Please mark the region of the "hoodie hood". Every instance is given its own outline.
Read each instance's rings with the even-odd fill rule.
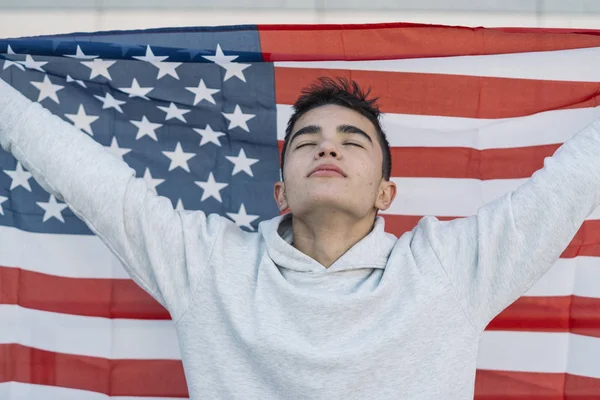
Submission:
[[[385,222],[383,218],[378,216],[370,233],[353,246],[328,268],[300,251],[293,246],[292,214],[288,213],[259,223],[259,231],[265,242],[269,256],[279,267],[300,272],[320,273],[358,269],[384,269],[390,254],[398,239],[393,235],[385,232]]]

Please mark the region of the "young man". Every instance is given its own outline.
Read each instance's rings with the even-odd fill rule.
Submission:
[[[384,232],[384,220],[376,212],[388,208],[397,192],[390,178],[390,155],[375,106],[354,84],[323,80],[300,97],[286,135],[282,182],[275,184],[275,198],[280,208],[291,212],[260,224],[259,233],[246,233],[224,218],[199,212],[176,212],[168,199],[156,196],[129,166],[84,134],[26,98],[5,83],[0,83],[0,146],[14,155],[50,193],[65,201],[118,256],[135,281],[169,310],[177,329],[191,399],[467,399],[473,397],[478,341],[487,323],[539,279],[561,253],[584,220],[600,202],[600,123],[596,122],[563,145],[528,182],[515,191],[481,208],[475,216],[442,223],[429,216],[399,239]]]

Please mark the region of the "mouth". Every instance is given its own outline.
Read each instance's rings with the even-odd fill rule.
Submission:
[[[347,177],[343,170],[335,165],[327,164],[318,166],[309,173],[308,177]]]

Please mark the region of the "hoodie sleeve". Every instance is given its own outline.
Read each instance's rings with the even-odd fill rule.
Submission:
[[[185,310],[203,269],[207,263],[216,236],[221,229],[222,222],[220,216],[212,215],[207,219],[202,212],[182,213],[175,211],[169,199],[157,195],[148,188],[144,179],[135,177],[135,171],[121,159],[115,156],[94,140],[50,112],[37,103],[33,103],[19,92],[0,79],[0,147],[14,155],[44,189],[66,203],[109,248],[119,259],[134,281],[170,311],[175,321]],[[193,255],[194,261],[200,261],[200,269],[196,263],[192,269],[186,257],[186,244],[190,240],[194,247]],[[184,225],[194,227],[194,232],[185,234]]]
[[[462,306],[476,329],[482,331],[493,318],[530,288],[552,265],[568,245],[586,218],[600,203],[600,121],[596,121],[567,141],[552,156],[545,159],[543,168],[535,172],[530,179],[514,191],[480,208],[475,216],[444,222],[432,217],[422,218],[416,230],[416,235],[424,235],[448,276]]]

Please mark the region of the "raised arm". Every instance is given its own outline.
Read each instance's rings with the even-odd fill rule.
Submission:
[[[600,121],[596,121],[561,146],[552,157],[545,159],[544,166],[518,189],[480,208],[475,216],[446,222],[429,217],[422,220],[415,233],[430,244],[432,250],[446,272],[462,306],[476,329],[481,330],[500,312],[528,290],[551,266],[564,250],[589,214],[600,205]]]
[[[213,242],[221,229],[222,221],[220,217],[212,214],[208,219],[200,212],[182,214],[175,211],[169,199],[157,195],[148,188],[144,179],[135,177],[135,171],[92,139],[50,112],[37,103],[33,103],[16,90],[0,79],[0,146],[5,150],[12,153],[30,172],[39,184],[50,193],[67,203],[73,212],[89,226],[121,261],[130,275],[139,285],[167,308],[175,320],[184,312],[202,271],[199,267],[207,264]],[[186,245],[192,239],[194,246],[194,269],[187,260]],[[190,227],[193,232],[186,235],[186,227]]]

